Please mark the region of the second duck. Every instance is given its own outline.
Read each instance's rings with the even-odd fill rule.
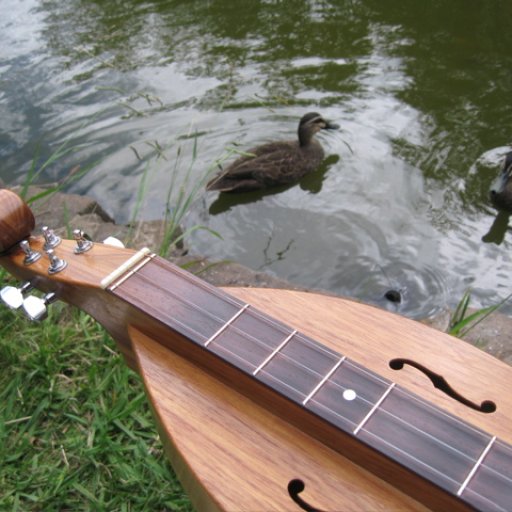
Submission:
[[[491,186],[490,193],[490,198],[493,205],[498,209],[512,214],[512,151],[506,154],[501,171],[500,173]]]
[[[339,126],[326,120],[318,113],[312,112],[306,114],[300,119],[298,130],[298,140],[271,142],[254,148],[247,151],[250,155],[239,158],[226,169],[213,178],[206,186],[207,190],[217,190],[223,192],[241,192],[269,188],[281,185],[296,183],[305,175],[316,170],[324,158],[324,151],[320,144],[313,136],[322,129],[337,129]]]

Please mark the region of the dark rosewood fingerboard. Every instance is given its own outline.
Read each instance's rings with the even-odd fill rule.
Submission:
[[[159,258],[155,258],[112,291],[116,295],[175,331],[206,352],[219,358],[308,411],[413,472],[474,507],[481,510],[506,511],[512,508],[512,447],[430,404],[422,399],[306,336],[275,320]]]

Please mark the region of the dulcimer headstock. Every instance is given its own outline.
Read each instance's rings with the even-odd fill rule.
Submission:
[[[73,231],[73,241],[57,236],[49,227],[43,227],[41,234],[32,234],[35,224],[34,215],[25,202],[15,193],[3,188],[0,192],[0,264],[11,274],[24,283],[18,288],[10,286],[2,288],[1,296],[4,302],[13,309],[24,307],[29,317],[36,319],[43,317],[46,304],[57,299],[62,299],[81,308],[90,293],[96,295],[104,286],[104,280],[122,266],[137,253],[133,250],[124,248],[120,243],[112,246],[113,239],[107,243],[94,243],[78,228]],[[48,294],[37,301],[27,293],[34,288]]]
[[[34,216],[30,209],[17,194],[6,189],[0,190],[0,254],[4,253],[10,249],[20,241],[28,237],[34,228],[35,224]]]

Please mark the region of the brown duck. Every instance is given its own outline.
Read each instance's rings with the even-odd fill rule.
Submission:
[[[492,203],[496,209],[512,213],[512,151],[506,154],[503,166],[501,172],[491,185],[490,192],[490,198]]]
[[[297,182],[305,175],[316,170],[324,158],[324,150],[318,141],[314,139],[314,134],[323,129],[336,129],[340,127],[326,120],[319,113],[307,113],[300,120],[298,130],[298,141],[287,141],[271,142],[249,150],[250,156],[244,156],[236,160],[226,169],[211,180],[206,186],[207,190],[217,190],[223,192],[239,192],[269,188],[281,185],[291,184]]]

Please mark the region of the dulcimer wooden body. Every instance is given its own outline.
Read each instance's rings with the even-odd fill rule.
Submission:
[[[26,253],[17,244],[27,237],[33,223],[27,207],[11,192],[0,190],[0,227],[9,234],[0,233],[1,263],[11,274],[86,311],[104,325],[116,341],[128,364],[142,376],[168,456],[197,510],[289,511],[434,510],[512,510],[512,368],[466,343],[414,321],[347,299],[295,291],[244,288],[216,289],[146,250],[138,252],[97,243],[88,251],[77,255],[73,241],[64,240],[53,250],[67,263],[63,271],[50,275],[42,237],[28,237],[31,249],[44,255],[33,264],[25,264]],[[466,399],[460,401],[437,389],[419,368],[429,368]]]

